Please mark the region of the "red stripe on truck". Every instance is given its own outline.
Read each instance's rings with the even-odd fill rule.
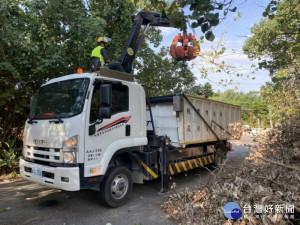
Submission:
[[[131,118],[131,116],[126,116],[128,117],[122,117],[117,120],[106,125],[98,130],[97,132],[105,129],[115,125],[119,123],[127,123]]]

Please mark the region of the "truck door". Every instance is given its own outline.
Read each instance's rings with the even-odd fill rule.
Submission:
[[[120,83],[113,83],[105,82],[106,85],[108,83],[112,85],[112,102],[111,109],[112,115],[110,119],[104,119],[101,123],[96,125],[95,134],[89,136],[89,127],[96,122],[99,118],[100,98],[100,82],[94,86],[94,88],[91,97],[90,107],[88,108],[86,120],[85,145],[85,166],[92,166],[91,169],[85,169],[85,176],[99,175],[103,175],[102,161],[108,161],[111,159],[104,153],[112,148],[112,145],[122,145],[122,141],[130,139],[130,129],[128,134],[128,127],[130,128],[131,120],[131,116],[129,108],[129,90],[128,86]],[[93,170],[93,168],[96,168],[96,174],[94,173],[89,174],[89,170]]]

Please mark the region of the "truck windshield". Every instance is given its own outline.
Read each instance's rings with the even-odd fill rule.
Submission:
[[[78,78],[80,79],[75,79],[63,81],[58,82],[43,86],[37,92],[32,101],[31,106],[29,117],[31,119],[42,119],[61,118],[65,118],[74,116],[81,113],[83,109],[84,103],[85,98],[89,84],[89,78]]]

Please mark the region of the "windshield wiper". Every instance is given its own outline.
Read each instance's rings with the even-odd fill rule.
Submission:
[[[53,117],[58,120],[50,120],[49,123],[53,123],[51,122],[58,123],[63,123],[64,121],[56,114],[53,115]]]
[[[35,116],[31,118],[26,122],[29,124],[38,123],[38,122],[34,120],[37,120],[41,115],[42,114]]]

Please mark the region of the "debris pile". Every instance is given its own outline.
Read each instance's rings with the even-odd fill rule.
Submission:
[[[237,165],[232,165],[224,163],[220,168],[212,172],[214,179],[212,184],[204,184],[197,190],[192,191],[187,189],[179,193],[169,195],[165,202],[161,204],[162,211],[170,215],[171,218],[179,224],[280,224],[299,224],[300,202],[300,124],[298,119],[288,124],[282,124],[281,126],[271,130],[262,138],[263,143],[251,148],[251,154],[242,162]],[[243,216],[237,220],[230,220],[225,217],[223,213],[223,208],[229,202],[236,202],[240,206]]]
[[[242,124],[241,122],[236,122],[238,123],[233,123],[228,125],[232,128],[230,130],[231,134],[231,139],[235,140],[239,140],[241,137],[243,131]]]

